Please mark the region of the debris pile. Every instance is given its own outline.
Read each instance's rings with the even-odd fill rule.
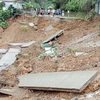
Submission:
[[[84,99],[82,100],[88,99],[85,97],[81,98],[79,96],[84,95],[90,93],[90,95],[86,97],[92,97],[95,100],[96,100],[97,96],[99,99],[100,83],[100,77],[99,73],[100,69],[100,50],[99,45],[100,39],[98,35],[98,25],[100,21],[100,18],[95,18],[91,21],[84,21],[79,19],[63,20],[62,18],[50,17],[47,16],[43,17],[35,17],[19,16],[18,18],[12,19],[9,20],[9,26],[5,31],[4,29],[2,35],[1,33],[0,44],[0,65],[4,66],[4,69],[1,70],[0,75],[0,93],[11,95],[14,95],[12,96],[2,97],[2,94],[0,97],[1,100],[24,100],[22,99],[29,100],[42,100],[41,97],[45,100],[71,100],[72,98],[79,97],[78,99]],[[30,86],[25,89],[23,88],[19,88],[20,82],[22,83],[22,87],[24,87],[22,82],[20,79],[18,82],[18,77],[23,77],[24,84],[27,86],[29,85]],[[76,72],[80,72],[79,76],[75,74],[70,74],[67,78],[67,75],[64,76],[61,74],[66,73],[73,73]],[[75,93],[61,92],[57,92],[58,90],[74,92],[83,92],[81,93]],[[12,48],[18,50],[18,52],[10,52],[10,54],[8,54],[9,52]],[[30,85],[33,82],[37,82],[34,86],[36,86],[37,87],[31,88]],[[59,85],[63,86],[70,85],[71,87],[68,86],[67,88],[63,87],[59,87]],[[80,88],[73,87],[74,86],[82,86],[81,91]],[[24,24],[28,27],[23,27],[24,29],[21,28]],[[98,73],[97,77],[95,76],[97,71],[98,69]],[[38,76],[34,79],[33,75]],[[66,84],[71,81],[72,80],[71,84]],[[95,72],[95,73],[91,75],[91,72]],[[29,79],[25,77],[30,76]],[[47,90],[48,88],[48,91],[41,91],[43,90]],[[40,91],[35,91],[35,89],[39,90]],[[87,74],[82,72],[88,72]],[[84,85],[80,85],[81,82]],[[53,90],[50,93],[49,90]],[[43,86],[41,89],[40,85]],[[39,59],[39,58],[43,58],[44,59]],[[85,33],[85,37],[84,35],[83,33]],[[54,81],[52,82],[49,81]],[[37,83],[42,83],[40,84]],[[92,96],[91,95],[93,92]],[[33,87],[33,83],[32,86]]]

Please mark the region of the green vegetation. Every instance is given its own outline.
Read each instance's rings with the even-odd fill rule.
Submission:
[[[85,17],[86,22],[87,21],[90,20],[94,19],[93,18],[96,14],[96,12],[92,9]]]
[[[98,27],[99,37],[100,35],[100,25],[99,23]]]
[[[96,0],[23,0],[25,3],[24,4],[26,7],[27,8],[33,7],[34,8],[42,7],[47,9],[48,6],[52,6],[56,9],[58,8],[68,11],[66,10],[75,11],[79,11],[77,12],[82,11],[87,11],[87,12],[91,10],[91,8],[93,8],[95,4]]]
[[[70,53],[72,52],[72,49],[71,48],[67,48],[67,52]]]
[[[26,25],[22,25],[21,28],[22,30],[27,31],[28,31],[28,26]]]
[[[0,25],[1,27],[5,29],[8,25],[8,23],[6,21],[2,22],[1,20]]]
[[[79,51],[76,49],[74,50],[70,48],[67,48],[67,52],[70,53],[75,53]]]
[[[74,17],[72,18],[76,17],[74,18],[80,18],[84,19],[86,15],[86,12],[70,12],[69,18],[70,17]],[[66,11],[65,16],[68,16],[67,12]]]
[[[55,8],[56,9],[60,8],[61,10],[65,10],[65,12],[69,10],[70,10],[71,13],[69,17],[79,17],[84,18],[84,16],[87,21],[88,20],[91,20],[95,15],[94,9],[93,11],[92,9],[94,8],[96,0],[23,0],[24,4],[23,2],[23,8],[26,10],[34,9],[35,8],[39,8],[41,7],[47,9],[49,5],[50,6],[51,6]],[[5,4],[4,2],[0,2],[0,26],[4,28],[6,28],[8,24],[7,24],[6,20],[12,17],[17,14],[20,14],[21,12],[20,10],[13,7],[13,5],[10,5],[7,10],[3,10],[4,6],[5,8]],[[87,14],[87,16],[85,17],[86,14]],[[68,15],[66,14],[65,14],[66,16]],[[88,15],[87,13],[89,13]]]
[[[12,17],[17,14],[21,13],[22,12],[18,9],[13,7],[13,5],[10,5],[7,10],[5,10],[7,9],[3,10],[3,7],[5,7],[5,3],[3,2],[1,2],[0,5],[0,26],[4,28],[5,28],[9,25],[8,24],[6,20]]]

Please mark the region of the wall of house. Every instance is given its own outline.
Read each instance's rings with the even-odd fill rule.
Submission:
[[[95,4],[95,12],[98,13],[98,4]]]
[[[21,9],[22,9],[22,7],[20,2],[15,2],[17,3],[13,2],[6,2],[8,1],[5,2],[6,8],[7,10],[9,6],[12,5],[16,8]]]
[[[97,2],[95,5],[95,13],[96,11],[99,15],[100,13],[100,2]]]

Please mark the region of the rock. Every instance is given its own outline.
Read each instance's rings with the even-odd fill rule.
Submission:
[[[29,23],[29,26],[34,27],[34,23]]]
[[[44,30],[48,31],[53,30],[53,26],[51,25],[45,28],[47,29]]]
[[[38,26],[36,24],[34,27],[35,30],[38,30]]]

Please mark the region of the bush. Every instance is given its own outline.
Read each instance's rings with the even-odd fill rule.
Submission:
[[[0,2],[0,10],[4,9],[2,8],[5,7],[5,3],[4,2]]]
[[[28,31],[28,26],[26,25],[22,25],[21,27],[24,31]]]
[[[0,12],[0,26],[4,28],[6,28],[8,26],[8,22],[7,24],[6,20],[12,17],[16,14],[20,14],[22,12],[18,9],[13,7],[13,5],[10,5],[8,8],[8,10],[2,10],[1,8],[4,7],[6,5],[4,3],[0,3],[0,8],[1,9]]]
[[[96,14],[95,10],[93,8],[85,17],[86,22],[87,21],[90,20],[94,19],[93,18]]]
[[[66,10],[74,11],[78,11],[78,2],[77,2],[73,0],[74,1],[69,1],[66,5]]]
[[[4,20],[6,20],[11,17],[10,15],[10,11],[8,10],[4,10],[6,11],[2,11],[1,16],[2,16]]]
[[[8,23],[6,21],[4,22],[0,22],[0,26],[5,29],[6,27],[7,29]]]

